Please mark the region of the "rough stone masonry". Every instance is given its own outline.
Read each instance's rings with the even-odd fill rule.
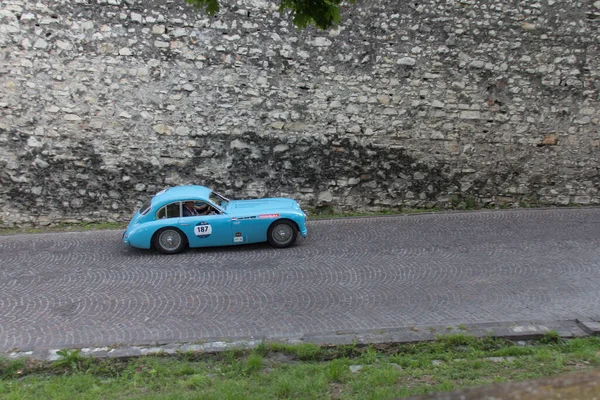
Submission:
[[[124,220],[143,201],[165,186],[192,183],[203,184],[236,198],[264,196],[292,196],[306,207],[332,207],[338,210],[377,210],[402,207],[447,207],[460,201],[499,206],[527,203],[541,205],[600,204],[600,31],[600,2],[591,0],[362,0],[343,9],[343,25],[333,31],[299,30],[277,11],[277,3],[258,0],[223,1],[223,9],[215,18],[196,12],[180,0],[0,0],[0,226],[47,224],[63,220],[88,221]]]

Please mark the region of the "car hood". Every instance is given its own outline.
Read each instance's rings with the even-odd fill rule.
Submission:
[[[230,202],[227,207],[227,212],[234,216],[238,216],[251,214],[270,213],[281,211],[281,212],[288,211],[300,211],[300,208],[298,204],[295,200],[284,198],[265,198],[267,199],[244,200],[235,200]]]

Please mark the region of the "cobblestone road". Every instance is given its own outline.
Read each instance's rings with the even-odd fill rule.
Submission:
[[[207,338],[265,336],[274,337],[345,330],[359,330],[404,327],[413,325],[474,323],[534,319],[563,319],[598,315],[600,311],[600,209],[564,209],[479,212],[313,221],[309,223],[309,238],[288,249],[276,250],[267,245],[191,250],[172,257],[121,246],[119,231],[0,236],[0,350],[99,345],[120,343],[139,344],[151,341],[190,341]]]

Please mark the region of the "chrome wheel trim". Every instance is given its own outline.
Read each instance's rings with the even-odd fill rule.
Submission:
[[[182,240],[181,235],[177,231],[173,230],[166,230],[161,232],[159,238],[159,243],[162,248],[167,251],[173,251],[179,248],[181,244]]]
[[[290,242],[293,237],[293,230],[289,225],[285,224],[279,224],[274,227],[272,234],[272,239],[279,245],[284,245]]]

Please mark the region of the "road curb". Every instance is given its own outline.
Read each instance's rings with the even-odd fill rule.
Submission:
[[[556,331],[563,339],[569,339],[600,335],[600,316],[564,320],[553,320],[497,322],[463,325],[439,325],[376,329],[364,331],[341,331],[317,333],[308,333],[303,335],[271,336],[248,338],[236,337],[226,338],[215,338],[204,340],[186,340],[139,343],[135,345],[78,346],[84,356],[103,358],[127,358],[148,355],[169,355],[188,352],[199,352],[214,353],[232,349],[251,349],[264,342],[271,342],[293,344],[310,343],[323,346],[355,344],[360,345],[376,344],[411,343],[433,341],[440,335],[463,334],[476,337],[497,337],[517,342],[541,339],[547,332]],[[4,355],[11,359],[15,359],[24,357],[44,361],[54,361],[60,358],[57,352],[66,348],[34,348],[5,351]]]

